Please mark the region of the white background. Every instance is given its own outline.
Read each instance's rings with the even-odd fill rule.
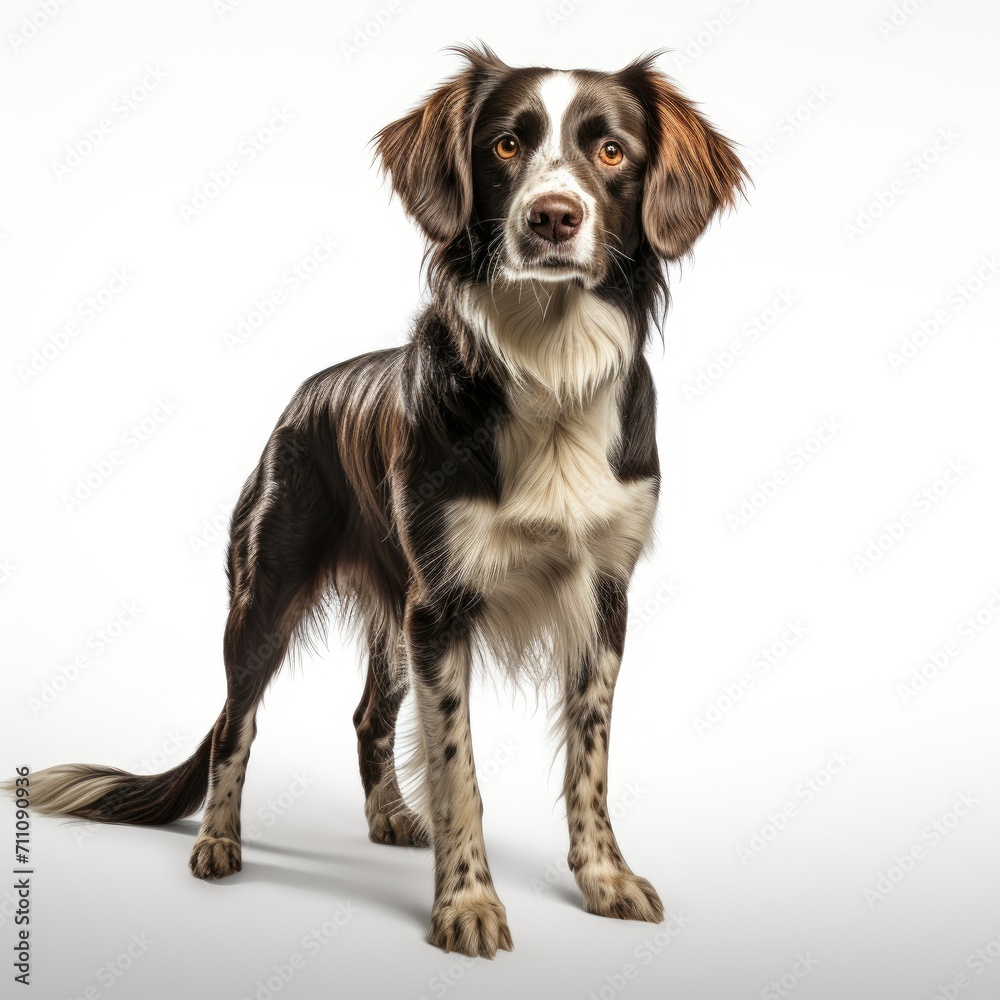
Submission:
[[[73,2],[25,41],[24,17],[46,21],[40,3],[8,2],[0,16],[2,443],[3,770],[80,760],[151,769],[173,766],[194,750],[224,701],[221,637],[226,608],[222,526],[283,405],[304,377],[349,355],[400,342],[420,299],[421,242],[372,166],[368,139],[457,66],[445,45],[482,38],[512,64],[615,69],[650,48],[673,47],[659,62],[753,161],[754,189],[698,246],[695,263],[676,273],[664,344],[653,343],[664,489],[656,547],[633,581],[632,627],[615,710],[609,795],[626,859],[660,889],[675,931],[587,916],[564,865],[567,837],[542,704],[485,687],[473,707],[489,852],[516,946],[490,963],[447,956],[423,942],[432,899],[430,854],[368,843],[350,717],[362,687],[355,653],[340,637],[275,682],[262,712],[245,795],[245,824],[258,827],[241,874],[217,885],[194,881],[185,868],[196,821],[165,829],[95,827],[36,817],[32,829],[32,993],[14,990],[9,890],[0,891],[3,996],[138,998],[497,997],[857,998],[995,997],[1000,979],[997,762],[998,544],[996,265],[997,256],[996,6],[985,2],[849,2],[588,0],[578,5],[508,0],[496,5],[400,0],[363,48],[346,49],[377,7],[371,3]],[[326,237],[339,249],[233,350],[224,339]],[[70,510],[65,497],[117,449],[124,459]],[[181,212],[234,159],[241,170],[192,218]],[[781,640],[790,621],[806,633],[763,673],[755,656]],[[292,119],[251,161],[244,145],[279,111]],[[356,914],[320,949],[302,939],[349,906]],[[105,118],[112,127],[74,168],[56,167]],[[119,271],[129,282],[87,323],[87,304]]]

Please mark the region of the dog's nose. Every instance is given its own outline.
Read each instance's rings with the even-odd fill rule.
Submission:
[[[583,205],[571,196],[565,194],[555,195],[542,195],[530,207],[527,213],[527,219],[529,226],[534,233],[545,240],[556,243],[568,240],[575,234],[583,220]]]

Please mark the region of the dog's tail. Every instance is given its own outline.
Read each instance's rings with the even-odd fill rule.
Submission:
[[[29,807],[40,814],[71,815],[94,821],[136,824],[166,824],[182,818],[198,809],[205,798],[209,781],[212,735],[211,730],[193,755],[175,768],[159,774],[137,775],[116,768],[77,764],[56,765],[30,774],[28,790]],[[8,782],[1,787],[10,794],[14,791],[14,783]]]

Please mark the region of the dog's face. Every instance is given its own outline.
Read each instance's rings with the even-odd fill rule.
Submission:
[[[473,216],[494,250],[491,259],[499,276],[516,280],[528,278],[555,281],[578,279],[590,288],[604,279],[618,257],[633,257],[641,232],[642,183],[648,159],[643,112],[634,95],[617,81],[599,74],[515,70],[505,75],[484,99],[472,132]]]
[[[404,205],[432,242],[444,246],[468,233],[477,276],[493,280],[577,281],[591,288],[628,269],[643,248],[665,261],[685,255],[717,211],[733,202],[746,174],[729,144],[646,59],[615,73],[509,68],[488,50],[462,49],[469,66],[408,115],[383,129],[377,137],[378,152]]]

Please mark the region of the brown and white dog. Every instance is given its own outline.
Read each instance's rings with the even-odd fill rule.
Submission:
[[[665,264],[687,254],[715,214],[735,201],[746,175],[729,143],[645,57],[614,73],[508,67],[486,47],[460,49],[464,69],[374,140],[393,188],[430,243],[430,299],[406,345],[346,360],[304,382],[282,415],[233,512],[228,562],[231,603],[223,641],[229,696],[214,727],[189,761],[159,776],[138,776],[107,767],[63,765],[33,774],[30,799],[35,810],[124,823],[170,823],[207,804],[189,865],[199,878],[219,878],[241,869],[240,800],[259,702],[292,643],[331,601],[364,627],[369,657],[364,695],[354,717],[370,839],[386,844],[434,845],[436,887],[428,940],[446,949],[488,957],[513,945],[487,862],[470,732],[469,693],[471,668],[482,656],[560,687],[570,864],[589,912],[657,923],[664,913],[655,889],[625,865],[605,805],[612,698],[623,651],[629,578],[651,534],[659,486],[654,387],[642,350],[667,306]],[[397,714],[411,684],[415,690],[426,810],[421,815],[404,804],[393,759]]]

